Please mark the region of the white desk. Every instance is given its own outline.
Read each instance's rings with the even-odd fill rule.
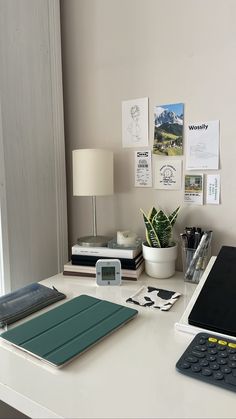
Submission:
[[[179,320],[195,288],[194,284],[184,283],[182,273],[177,273],[174,277],[164,280],[156,280],[145,275],[137,282],[126,281],[119,287],[97,287],[93,279],[69,277],[58,275],[42,282],[47,285],[54,285],[70,298],[83,293],[126,305],[125,301],[143,284],[150,285],[183,293],[183,295],[168,312],[126,304],[139,310],[139,315],[133,320],[63,368],[58,370],[2,342],[0,344],[0,399],[31,417],[42,418],[159,418],[235,418],[236,406],[236,397],[235,393],[186,377],[175,370],[175,363],[192,339],[192,335],[175,330],[175,322]]]

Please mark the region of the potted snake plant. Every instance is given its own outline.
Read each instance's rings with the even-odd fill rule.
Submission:
[[[169,216],[162,209],[158,210],[153,206],[147,215],[141,208],[141,212],[142,212],[146,230],[146,241],[142,243],[143,255],[145,262],[145,270],[148,275],[157,278],[168,278],[174,275],[175,271],[175,263],[177,256],[177,244],[174,240],[173,235],[173,228],[177,218],[180,209],[179,205]]]

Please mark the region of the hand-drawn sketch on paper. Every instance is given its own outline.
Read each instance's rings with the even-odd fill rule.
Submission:
[[[154,111],[154,134],[153,153],[156,154],[166,156],[177,156],[183,154],[183,129],[184,109],[184,105],[185,104],[181,103],[167,105],[155,106]]]
[[[148,98],[142,98],[122,102],[122,141],[123,147],[146,147],[148,144]]]

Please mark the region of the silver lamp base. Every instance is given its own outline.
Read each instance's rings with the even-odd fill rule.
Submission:
[[[108,243],[111,239],[111,237],[96,235],[98,236],[87,236],[79,238],[78,238],[77,242],[80,246],[89,247],[106,247]]]

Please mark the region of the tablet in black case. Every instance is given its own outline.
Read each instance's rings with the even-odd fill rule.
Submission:
[[[212,268],[188,318],[189,324],[205,329],[225,334],[232,336],[236,336],[236,247],[227,246],[223,246],[220,251]]]
[[[5,295],[0,298],[0,327],[11,324],[53,303],[62,299],[66,298],[66,295],[58,291],[54,288],[50,288],[38,283],[31,283],[31,284]]]

